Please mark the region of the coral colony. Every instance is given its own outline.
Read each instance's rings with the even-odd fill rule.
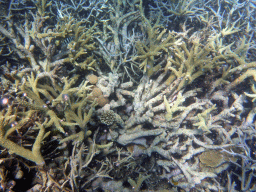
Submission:
[[[86,192],[101,191],[112,192],[146,191],[201,192],[217,191],[239,192],[256,191],[256,33],[256,0],[60,0],[56,1],[44,0],[0,0],[0,74],[0,191],[33,192],[70,192],[77,191]]]

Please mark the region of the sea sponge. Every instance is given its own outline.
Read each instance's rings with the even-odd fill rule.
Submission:
[[[96,87],[94,87],[92,91],[92,95],[95,97],[98,97],[102,95],[103,94],[100,88]]]
[[[102,95],[101,95],[97,98],[98,106],[102,107],[106,105],[108,102],[109,104],[109,102],[108,98],[107,98]]]
[[[88,97],[87,99],[91,101],[93,101],[97,98],[103,94],[100,88],[99,88],[95,86],[93,87],[95,88],[93,88],[91,93]]]
[[[87,80],[92,84],[95,85],[98,81],[98,77],[96,76],[97,75],[91,74],[87,76]]]

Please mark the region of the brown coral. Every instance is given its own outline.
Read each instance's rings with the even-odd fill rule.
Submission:
[[[98,100],[98,97],[102,96],[102,94],[103,94],[101,89],[95,86],[92,90],[91,94],[88,96],[88,100],[93,101],[96,99]]]
[[[98,81],[98,77],[96,75],[92,74],[91,74],[87,76],[88,81],[92,84],[95,85]]]
[[[92,91],[90,95],[88,96],[88,100],[93,101],[96,99],[98,104],[98,106],[102,107],[106,105],[108,102],[109,104],[109,102],[108,98],[104,97],[103,94],[102,90],[99,88],[95,86]]]
[[[102,95],[97,98],[98,106],[102,107],[106,105],[108,102],[109,104],[109,102],[108,98],[107,98]]]
[[[92,93],[92,94],[94,97],[98,97],[102,95],[102,90],[100,88],[97,87],[93,88]]]
[[[224,158],[222,153],[218,151],[210,150],[212,151],[206,151],[202,153],[199,157],[200,161],[205,165],[209,167],[213,167],[212,168],[220,166],[224,161]]]

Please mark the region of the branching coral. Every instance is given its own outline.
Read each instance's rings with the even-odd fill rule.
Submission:
[[[140,174],[138,178],[138,181],[137,182],[130,178],[129,177],[128,181],[131,185],[133,189],[135,192],[139,191],[139,190],[141,186],[144,181],[145,180],[149,178],[151,176],[147,175],[149,176],[143,176]]]
[[[200,12],[203,11],[199,9],[201,1],[189,0],[191,1],[187,0],[181,2],[176,0],[172,1],[169,0],[166,2],[159,1],[161,2],[155,1],[157,8],[152,7],[153,11],[155,9],[160,10],[163,12],[167,11],[167,12],[171,14],[171,16],[173,15],[176,17],[186,16],[187,17],[195,17],[195,15],[200,15]],[[170,17],[169,15],[168,17]]]
[[[69,125],[73,123],[74,123],[80,127],[81,131],[75,134],[71,135],[60,141],[60,143],[62,143],[69,140],[73,140],[73,142],[81,142],[87,137],[91,135],[91,131],[89,130],[87,130],[86,126],[91,117],[95,106],[96,106],[96,102],[93,102],[89,111],[88,114],[83,111],[83,109],[86,105],[87,103],[87,99],[85,96],[85,98],[75,104],[71,105],[69,109],[65,110],[64,114],[65,114],[66,121],[65,125]]]
[[[10,131],[8,131],[8,128],[12,122],[16,120],[16,115],[13,110],[11,106],[10,106],[7,111],[2,111],[0,114],[0,145],[8,149],[10,153],[14,153],[18,155],[34,162],[39,165],[43,165],[44,164],[44,160],[41,154],[41,144],[44,138],[45,134],[45,129],[44,125],[37,124],[39,131],[39,132],[33,145],[32,150],[27,149],[8,139],[8,135],[10,134]],[[18,129],[21,125],[22,127],[22,122],[18,122],[15,126],[15,129]],[[30,117],[25,117],[28,118]]]
[[[84,21],[80,21],[70,25],[70,30],[74,33],[70,35],[72,39],[68,44],[67,49],[69,50],[68,59],[64,60],[70,62],[76,66],[77,66],[83,69],[94,70],[94,66],[96,62],[93,58],[93,56],[83,57],[84,55],[88,56],[88,52],[92,51],[95,47],[94,43],[92,43],[93,36],[97,33],[94,34],[94,29],[97,25],[96,23],[88,29],[85,26],[81,25],[85,22]],[[83,61],[81,63],[81,60],[85,60]]]
[[[54,125],[60,132],[64,132],[64,130],[61,125],[62,123],[61,119],[57,116],[55,112],[47,106],[47,103],[52,102],[53,102],[53,106],[55,106],[57,101],[59,101],[59,97],[61,98],[63,94],[70,94],[76,91],[76,89],[69,89],[70,87],[74,82],[75,81],[71,81],[69,84],[66,80],[66,83],[63,90],[62,91],[60,86],[59,88],[60,93],[56,92],[53,88],[47,85],[42,85],[38,83],[39,79],[37,75],[36,79],[32,73],[30,78],[29,76],[28,78],[28,82],[24,82],[21,88],[22,93],[26,93],[26,97],[32,100],[32,102],[29,102],[24,99],[19,101],[22,105],[27,107],[33,110],[38,110],[46,114],[50,119],[46,126],[48,127]],[[42,93],[43,97],[40,95]]]
[[[180,44],[181,38],[180,40],[176,34],[176,33],[167,32],[167,29],[162,29],[161,31],[161,25],[158,24],[159,20],[157,20],[153,26],[152,26],[150,21],[146,18],[142,9],[142,2],[141,2],[139,7],[142,19],[143,19],[145,24],[144,29],[144,33],[148,34],[147,35],[147,41],[138,41],[136,45],[138,51],[138,55],[133,58],[134,61],[140,62],[139,66],[143,71],[143,72],[148,74],[150,76],[160,68],[161,68],[160,64],[157,65],[155,62],[158,56],[162,55],[162,53],[167,52],[168,48],[171,46]]]
[[[126,146],[133,143],[146,147],[144,154],[151,156],[155,153],[168,160],[167,164],[172,162],[177,165],[172,168],[182,170],[176,175],[170,171],[163,177],[168,179],[172,178],[175,185],[185,189],[189,189],[194,187],[198,184],[204,185],[203,179],[208,178],[214,178],[219,173],[227,169],[229,163],[219,167],[217,173],[207,169],[199,173],[197,167],[199,162],[198,155],[208,149],[219,149],[232,146],[232,144],[225,144],[231,142],[230,134],[234,131],[227,132],[222,126],[231,118],[236,118],[238,121],[241,117],[234,115],[239,112],[242,100],[234,95],[235,101],[231,106],[217,112],[217,106],[211,102],[219,100],[226,104],[227,97],[222,97],[212,96],[209,100],[205,99],[199,99],[197,95],[201,93],[200,89],[195,89],[187,91],[177,89],[181,80],[177,79],[167,86],[164,82],[169,78],[169,74],[163,71],[161,75],[153,81],[146,76],[135,92],[133,104],[134,111],[126,123],[125,130],[119,130],[119,135],[116,142]],[[223,144],[214,145],[214,140],[210,139],[210,131],[218,132],[218,140]],[[176,159],[171,157],[171,155],[181,155],[183,159]],[[150,135],[151,142],[142,140],[147,139]],[[193,163],[190,159],[197,159],[197,163]],[[212,189],[216,190],[214,186],[214,180],[212,180]],[[193,143],[201,147],[193,147]],[[165,128],[160,130],[160,127]]]
[[[65,17],[54,27],[48,28],[44,28],[44,26],[49,19],[49,15],[45,16],[31,13],[32,14],[25,18],[24,27],[13,24],[13,20],[7,21],[7,29],[2,25],[0,25],[0,32],[10,40],[10,48],[14,49],[19,58],[27,60],[31,67],[30,71],[39,71],[43,73],[42,75],[47,76],[54,80],[56,70],[60,68],[58,67],[68,62],[80,68],[88,70],[94,70],[95,61],[92,56],[88,56],[88,53],[94,49],[94,43],[91,42],[96,24],[87,28],[84,21],[76,22],[75,19]],[[17,73],[19,77],[23,76],[26,71]],[[68,38],[72,40],[67,45],[64,45]],[[61,47],[61,52],[56,50]],[[28,21],[32,18],[32,22]]]
[[[176,78],[183,78],[179,85],[178,90],[182,88],[191,83],[200,76],[212,70],[218,66],[224,63],[223,61],[225,56],[221,54],[217,54],[213,57],[210,52],[217,52],[220,50],[216,50],[216,47],[211,47],[210,43],[205,45],[200,40],[200,34],[193,34],[188,41],[185,40],[181,45],[177,45],[170,48],[170,55],[167,60],[166,70],[170,70]],[[167,82],[168,84],[174,78],[171,75]]]

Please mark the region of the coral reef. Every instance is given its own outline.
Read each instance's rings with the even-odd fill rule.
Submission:
[[[151,0],[147,1],[137,0],[67,0],[53,1],[43,0],[21,1],[0,1],[0,50],[1,54],[0,85],[0,191],[121,191],[255,191],[256,167],[256,133],[255,129],[256,75],[255,49],[256,3],[252,0],[245,1],[231,0],[183,0]]]

